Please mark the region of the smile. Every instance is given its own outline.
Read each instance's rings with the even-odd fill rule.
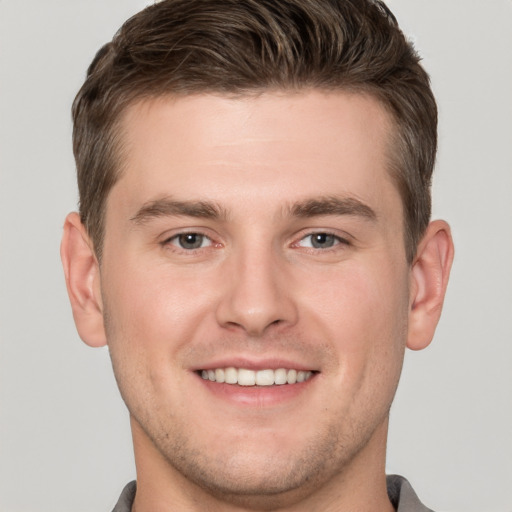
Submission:
[[[204,380],[208,380],[212,382],[223,383],[242,386],[265,386],[294,384],[304,382],[308,380],[313,376],[314,372],[308,371],[281,368],[276,370],[270,369],[265,369],[257,371],[243,368],[228,367],[200,371],[199,373]]]

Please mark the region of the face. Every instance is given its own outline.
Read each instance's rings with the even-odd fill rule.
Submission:
[[[383,464],[387,415],[398,381],[407,334],[410,270],[405,257],[401,199],[387,172],[390,119],[374,99],[345,93],[272,93],[238,99],[209,95],[147,101],[131,106],[123,121],[125,147],[122,176],[109,194],[105,223],[105,243],[100,272],[105,326],[116,377],[131,414],[137,457],[159,457],[169,472],[212,492],[225,495],[292,493],[328,484],[337,475]]]

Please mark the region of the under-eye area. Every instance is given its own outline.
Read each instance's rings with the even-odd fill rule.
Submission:
[[[261,386],[284,385],[291,385],[304,382],[312,378],[317,372],[283,368],[275,369],[252,370],[243,368],[228,367],[226,368],[220,368],[205,370],[199,370],[197,373],[205,380],[213,382],[244,386]]]

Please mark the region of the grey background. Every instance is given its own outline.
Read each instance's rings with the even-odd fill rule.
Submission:
[[[110,511],[123,485],[134,476],[128,418],[113,381],[107,350],[86,348],[75,332],[66,295],[58,251],[64,215],[75,208],[77,198],[70,141],[70,105],[96,49],[110,38],[123,20],[147,4],[144,0],[0,0],[0,487],[1,512]],[[512,71],[512,2],[508,0],[393,0],[389,2],[407,34],[414,40],[433,79],[440,107],[440,150],[434,190],[434,215],[451,221],[457,252],[445,312],[433,344],[425,352],[409,353],[392,415],[387,470],[407,475],[425,502],[438,511],[511,512],[512,466]]]

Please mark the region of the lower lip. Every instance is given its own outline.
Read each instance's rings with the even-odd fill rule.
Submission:
[[[209,392],[222,399],[230,401],[242,406],[272,407],[294,399],[308,390],[316,379],[315,373],[311,378],[306,381],[300,383],[268,386],[242,386],[215,382],[204,379],[200,376],[196,376],[208,390]]]

